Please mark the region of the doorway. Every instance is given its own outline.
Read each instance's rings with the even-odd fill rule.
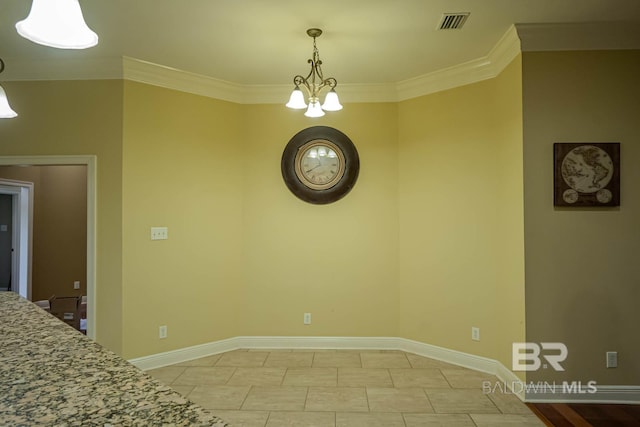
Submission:
[[[5,281],[0,280],[0,290],[14,291],[27,299],[31,299],[31,250],[32,220],[33,214],[32,207],[33,183],[0,179],[0,196],[4,196],[0,216],[0,256],[0,277],[4,277]],[[2,286],[3,281],[7,286]]]
[[[10,156],[8,157],[0,157],[0,166],[53,166],[86,165],[86,279],[87,313],[87,335],[91,338],[95,338],[96,330],[95,302],[96,298],[95,286],[96,274],[96,180],[96,156],[48,156],[16,157]],[[30,295],[16,289],[15,283],[13,279],[13,290],[30,299]],[[26,253],[24,258],[30,260],[31,253]],[[31,277],[26,278],[30,286]]]
[[[12,239],[13,229],[13,195],[9,194],[3,194],[0,189],[0,291],[12,291],[12,275],[16,273],[13,272],[13,243]]]

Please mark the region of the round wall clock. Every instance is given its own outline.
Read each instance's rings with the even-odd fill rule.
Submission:
[[[345,134],[338,130],[327,126],[315,126],[304,129],[293,136],[285,148],[281,163],[282,176],[289,190],[300,199],[310,203],[319,204],[326,204],[334,202],[345,196],[354,187],[359,171],[359,159],[357,151],[353,143]]]

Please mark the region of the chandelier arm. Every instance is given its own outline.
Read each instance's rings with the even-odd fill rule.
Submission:
[[[300,86],[304,87],[309,97],[310,95],[311,97],[312,90],[306,78],[300,75],[296,75],[293,80],[295,85],[295,86],[300,87]]]

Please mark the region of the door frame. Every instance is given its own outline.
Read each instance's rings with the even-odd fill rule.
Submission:
[[[97,167],[97,159],[95,155],[78,155],[64,156],[52,155],[50,156],[0,156],[0,165],[5,166],[42,166],[47,165],[51,166],[62,165],[85,165],[87,169],[87,273],[86,281],[87,287],[87,336],[95,340],[97,326],[96,323],[96,252],[97,196],[96,189]],[[31,281],[30,272],[29,274],[29,286]],[[29,261],[31,258],[31,253],[29,253]]]
[[[33,211],[33,183],[21,181],[4,179],[0,179],[0,194],[12,195],[12,229],[11,276],[11,290],[30,300],[32,295],[31,283],[32,273],[31,267],[32,249]]]

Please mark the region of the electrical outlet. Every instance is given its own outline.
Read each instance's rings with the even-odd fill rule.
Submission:
[[[303,323],[306,325],[310,325],[311,323],[311,313],[304,313]]]
[[[80,289],[80,281],[74,281],[74,289]]]
[[[617,356],[617,352],[613,351],[609,352],[606,352],[606,367],[609,368],[616,368],[618,364]]]
[[[477,327],[472,327],[471,335],[471,339],[475,341],[480,341],[480,329]]]
[[[164,240],[168,239],[168,227],[151,227],[151,240]]]
[[[159,327],[159,337],[160,339],[164,339],[167,338],[167,326],[165,325]]]

